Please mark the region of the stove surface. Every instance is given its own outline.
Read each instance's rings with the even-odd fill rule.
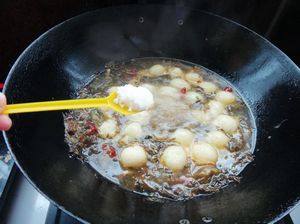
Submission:
[[[27,224],[80,224],[82,223],[64,212],[56,207],[52,204],[32,186],[22,174],[18,170],[14,177],[14,180],[7,195],[6,202],[1,211],[0,216],[1,223],[10,224],[20,224],[18,223]],[[298,205],[290,214],[286,216],[281,220],[276,223],[278,224],[300,224],[300,205]],[[185,224],[193,224],[186,221]]]

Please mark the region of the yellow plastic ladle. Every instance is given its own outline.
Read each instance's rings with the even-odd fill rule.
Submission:
[[[11,104],[6,106],[6,108],[3,112],[3,114],[10,114],[21,113],[36,112],[47,111],[64,110],[75,109],[92,108],[107,107],[124,115],[128,115],[136,113],[137,111],[128,110],[130,109],[125,106],[121,106],[114,102],[117,96],[117,92],[112,92],[110,95],[104,98],[93,98],[81,99],[65,100],[53,101],[37,102],[29,103]]]

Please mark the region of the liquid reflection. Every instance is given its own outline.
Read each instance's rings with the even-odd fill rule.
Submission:
[[[269,53],[262,53],[248,64],[243,67],[236,72],[239,74],[239,80],[237,80],[239,86],[243,94],[250,102],[252,104],[259,102],[264,98],[271,89],[275,88],[278,84],[282,84],[283,81],[287,81],[289,80],[284,80],[286,76],[286,70],[281,63],[276,57],[272,57]]]

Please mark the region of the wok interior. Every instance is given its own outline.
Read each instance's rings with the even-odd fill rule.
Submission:
[[[13,115],[14,128],[5,135],[18,164],[38,189],[59,205],[78,217],[93,223],[107,221],[114,223],[135,221],[139,223],[151,222],[174,223],[186,218],[192,223],[201,221],[202,217],[209,216],[217,223],[269,221],[278,216],[299,199],[299,172],[300,168],[298,148],[300,141],[296,134],[300,131],[299,113],[300,89],[299,69],[283,54],[264,40],[247,30],[233,23],[212,15],[187,9],[180,9],[180,14],[176,8],[155,6],[125,6],[117,8],[108,8],[82,15],[66,22],[52,30],[40,38],[23,53],[10,72],[5,91],[9,103],[65,99],[73,97],[77,89],[86,83],[96,71],[102,71],[104,64],[112,60],[125,60],[138,57],[157,56],[182,59],[202,65],[218,73],[234,83],[248,102],[254,114],[258,131],[254,163],[250,164],[242,173],[243,177],[240,184],[230,186],[218,193],[208,196],[182,202],[156,201],[123,189],[100,176],[92,169],[78,160],[69,158],[67,145],[64,141],[64,127],[62,112],[49,112]],[[145,18],[142,24],[138,19],[141,15]],[[181,26],[177,22],[180,18],[184,21]]]

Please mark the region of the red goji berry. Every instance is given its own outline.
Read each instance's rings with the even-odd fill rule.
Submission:
[[[231,87],[226,87],[225,86],[224,91],[228,92],[232,92],[233,91]]]
[[[102,144],[102,150],[107,150],[108,149],[108,145],[106,144]]]
[[[87,121],[86,124],[87,125],[89,129],[86,133],[88,135],[92,135],[98,133],[98,130],[95,124],[89,121]]]
[[[82,136],[84,135],[80,136],[79,141],[82,142],[84,141],[84,136]]]
[[[180,90],[180,91],[182,94],[186,94],[187,90],[185,87]]]
[[[116,156],[116,150],[111,146],[110,145],[110,150],[108,151],[108,155],[112,158]]]
[[[127,74],[131,75],[133,77],[137,76],[138,70],[136,68],[132,68],[133,69],[129,69],[127,72]]]

